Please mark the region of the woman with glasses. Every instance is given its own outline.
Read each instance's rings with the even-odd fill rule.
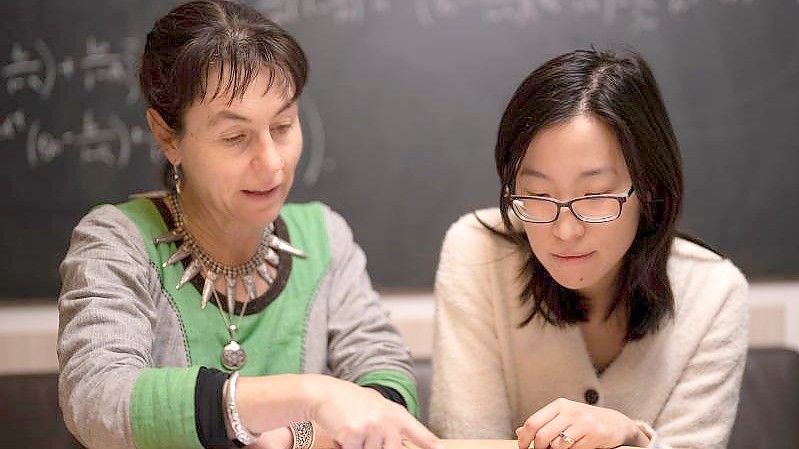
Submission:
[[[607,448],[621,446],[724,448],[733,424],[747,347],[748,286],[743,274],[728,260],[676,230],[684,194],[679,148],[654,77],[644,60],[636,53],[622,54],[593,50],[571,52],[552,59],[529,75],[514,94],[500,123],[495,155],[501,186],[499,207],[464,216],[451,227],[444,241],[436,281],[437,310],[431,421],[432,429],[445,438],[518,438],[520,448]]]

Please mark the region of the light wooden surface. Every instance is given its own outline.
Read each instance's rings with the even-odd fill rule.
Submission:
[[[518,449],[518,444],[517,440],[466,440],[446,439],[441,441],[446,449]],[[404,445],[410,449],[420,449],[408,441],[404,441]],[[627,446],[624,446],[616,449],[641,449]]]

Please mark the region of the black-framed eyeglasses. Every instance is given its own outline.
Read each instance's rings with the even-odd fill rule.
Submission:
[[[620,217],[623,205],[635,191],[633,186],[624,194],[611,194],[589,195],[575,198],[565,202],[549,197],[513,194],[509,195],[513,212],[523,221],[533,223],[550,223],[557,220],[562,208],[567,207],[577,219],[589,223],[602,223],[615,220]]]

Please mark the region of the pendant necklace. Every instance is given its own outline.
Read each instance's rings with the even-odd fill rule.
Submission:
[[[223,348],[221,357],[223,366],[230,370],[237,370],[243,367],[246,362],[246,353],[236,339],[247,304],[257,297],[255,275],[261,276],[269,289],[275,281],[270,272],[270,265],[277,273],[279,262],[278,251],[299,257],[306,257],[304,252],[274,234],[274,222],[265,226],[261,240],[253,256],[245,263],[235,266],[224,265],[213,259],[199,244],[187,228],[179,197],[176,193],[172,192],[170,198],[174,211],[176,227],[153,239],[154,245],[183,241],[182,245],[162,264],[163,268],[178,263],[187,258],[192,258],[175,288],[179,290],[201,272],[205,278],[202,291],[200,308],[204,309],[213,294],[229,334],[231,340]],[[237,324],[232,322],[235,315],[236,287],[239,281],[244,287],[248,297],[243,301]],[[215,285],[219,276],[224,276],[225,281],[227,305],[227,319],[222,309],[222,305],[217,294]]]

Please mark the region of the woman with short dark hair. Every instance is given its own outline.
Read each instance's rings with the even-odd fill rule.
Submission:
[[[69,251],[61,266],[62,290],[59,299],[60,403],[67,426],[85,446],[100,448],[171,448],[248,446],[275,449],[333,448],[336,443],[346,449],[399,449],[404,437],[427,449],[438,447],[437,439],[411,416],[419,411],[409,353],[379,304],[365,269],[366,261],[343,218],[321,203],[285,204],[303,144],[297,105],[308,75],[304,52],[290,35],[250,7],[226,0],[204,0],[185,3],[158,20],[147,37],[140,72],[141,91],[148,104],[146,119],[167,160],[169,192],[140,196],[123,204],[98,207],[85,216],[74,230]]]
[[[519,447],[573,449],[622,446],[724,448],[733,424],[747,348],[748,284],[736,266],[698,241],[675,231],[684,195],[679,148],[653,74],[639,54],[591,50],[569,52],[545,63],[526,78],[508,104],[499,127],[495,156],[501,185],[499,208],[464,216],[450,228],[444,241],[436,281],[437,308],[431,428],[446,438],[519,438]]]

